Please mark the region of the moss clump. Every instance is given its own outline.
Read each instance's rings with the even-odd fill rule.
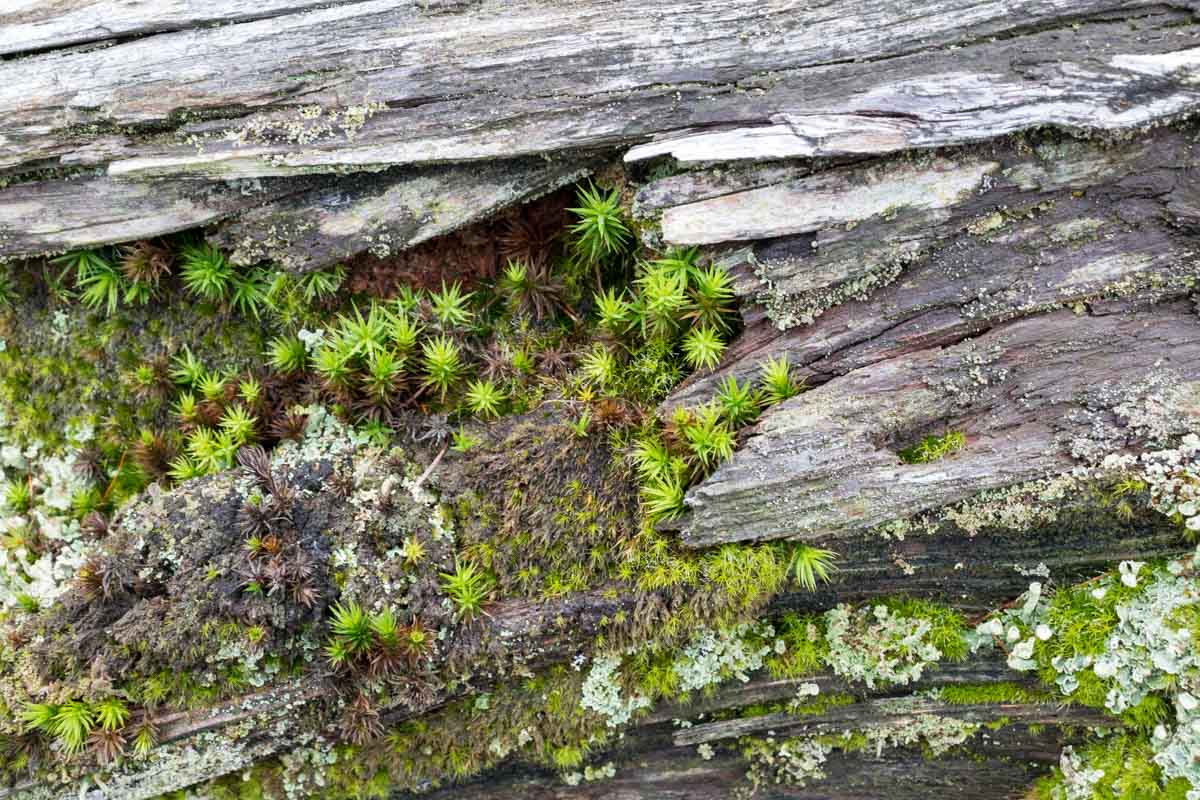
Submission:
[[[774,678],[800,678],[816,673],[825,663],[830,649],[824,634],[824,618],[819,614],[799,614],[788,612],[783,615],[777,627],[778,634],[785,643],[786,652],[770,656],[767,660],[767,667]]]
[[[501,684],[487,693],[464,697],[431,714],[398,725],[381,738],[357,747],[338,747],[333,763],[286,763],[276,760],[259,763],[246,772],[214,780],[197,788],[208,796],[242,798],[242,787],[248,783],[268,790],[285,784],[320,786],[320,796],[329,800],[356,800],[363,797],[385,797],[401,791],[424,791],[452,782],[464,780],[512,756],[557,770],[576,769],[608,741],[610,734],[598,717],[580,707],[582,674],[561,665],[538,675]],[[264,796],[279,796],[283,792],[267,791]]]
[[[847,706],[858,702],[858,698],[848,693],[821,693],[809,701],[801,702],[795,700],[787,705],[787,710],[791,713],[803,716],[822,715],[836,708]]]
[[[940,687],[933,692],[940,701],[956,705],[1028,703],[1050,703],[1059,700],[1055,694],[1034,687],[1024,686],[1013,682],[1000,681],[992,683],[959,684]]]
[[[966,639],[968,628],[961,612],[949,606],[920,598],[900,597],[885,599],[881,602],[895,614],[906,618],[921,620],[927,623],[930,628],[923,638],[940,651],[942,659],[950,661],[964,661],[969,653],[969,649]]]
[[[0,396],[24,446],[36,442],[47,450],[63,445],[64,421],[94,419],[105,448],[105,467],[115,469],[122,453],[135,439],[141,428],[164,429],[171,427],[167,400],[172,387],[168,373],[168,359],[186,345],[203,361],[231,372],[250,367],[264,344],[264,328],[260,322],[186,301],[178,284],[167,276],[155,289],[159,302],[149,305],[123,305],[106,314],[71,300],[66,288],[56,285],[58,270],[49,268],[41,274],[31,262],[14,279],[23,289],[10,308],[0,310],[0,338],[7,344],[0,354]]]
[[[963,448],[966,444],[966,439],[963,433],[956,431],[952,431],[940,436],[927,436],[915,445],[899,451],[899,456],[902,461],[909,464],[926,463],[939,460]]]
[[[1049,776],[1039,781],[1035,789],[1038,800],[1073,800],[1080,797],[1089,800],[1186,800],[1191,785],[1181,777],[1165,782],[1162,770],[1154,761],[1154,750],[1145,736],[1118,733],[1088,745],[1078,752],[1070,748],[1065,751],[1060,766]]]

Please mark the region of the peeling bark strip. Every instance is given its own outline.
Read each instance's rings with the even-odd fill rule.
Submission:
[[[875,97],[901,78],[919,82],[889,90],[906,101],[903,114],[920,113],[920,95],[934,95],[932,113],[948,115],[1007,94],[1016,107],[990,125],[928,136],[919,145],[951,144],[1040,124],[1077,124],[1107,128],[1130,127],[1182,111],[1196,97],[1187,82],[1195,67],[1188,15],[1147,2],[1032,0],[1016,3],[903,3],[806,11],[785,0],[736,0],[716,6],[607,0],[562,5],[526,0],[516,6],[481,3],[428,15],[416,4],[369,2],[231,26],[159,35],[94,52],[16,59],[0,70],[6,86],[23,85],[20,97],[0,91],[0,109],[10,116],[1,131],[15,144],[1,164],[53,157],[73,147],[70,127],[172,124],[179,107],[232,121],[179,126],[178,137],[200,136],[205,146],[141,144],[111,166],[117,175],[255,176],[405,163],[509,157],[575,147],[633,143],[648,136],[698,126],[759,124],[777,115],[842,114],[851,118],[897,112]],[[892,136],[880,146],[837,149],[833,152],[888,152],[915,144]],[[1010,40],[979,40],[1035,27],[1059,29],[1017,38],[1019,59]],[[1030,112],[1021,103],[1070,102],[1068,111]],[[1103,20],[1122,15],[1143,17],[1137,29]],[[961,96],[962,106],[938,109],[936,98]],[[323,118],[300,115],[305,106],[323,106]],[[927,54],[926,48],[965,44],[949,53]],[[1109,104],[1126,103],[1131,111],[1106,115]],[[864,62],[888,59],[886,71]],[[145,79],[129,82],[131,68]],[[74,95],[86,90],[86,106]]]
[[[1119,54],[1087,64],[1064,61],[1045,67],[1035,86],[998,75],[954,71],[876,86],[828,112],[816,107],[802,111],[773,114],[771,124],[710,133],[695,133],[635,147],[625,157],[631,163],[668,154],[684,164],[720,161],[795,158],[886,153],[987,139],[1042,125],[1105,131],[1126,129],[1192,109],[1197,97],[1192,85],[1200,65],[1200,48],[1158,54]],[[1144,83],[1157,83],[1158,97],[1144,103],[1097,104],[1098,97],[1116,97],[1137,91]]]
[[[1159,131],[1133,142],[1104,146],[1052,139],[986,149],[1002,168],[987,190],[946,209],[901,209],[811,233],[761,242],[724,256],[740,275],[737,288],[745,299],[763,304],[743,306],[748,330],[733,344],[717,372],[698,376],[676,390],[668,405],[693,405],[707,401],[726,375],[753,380],[766,357],[785,355],[811,385],[904,353],[955,343],[1004,321],[1109,298],[1138,297],[1153,301],[1187,297],[1200,277],[1200,258],[1192,231],[1200,220],[1193,187],[1199,155],[1188,129]],[[714,192],[702,171],[690,182],[677,175],[669,191],[672,198],[708,197]],[[842,181],[910,169],[907,159],[835,171]],[[773,205],[762,215],[776,224],[790,224],[795,219],[786,205]],[[737,174],[742,183],[754,182],[760,171]],[[979,156],[972,150],[953,156],[969,161]],[[828,206],[837,210],[846,204],[835,196]],[[642,194],[663,196],[653,183]],[[709,199],[691,203],[708,208]],[[708,217],[719,225],[719,212]]]
[[[398,174],[347,176],[334,184],[267,203],[240,215],[214,237],[236,263],[250,264],[269,260],[294,271],[307,271],[348,258],[366,250],[379,257],[421,243],[490,216],[513,204],[528,201],[590,173],[588,158],[573,159],[540,160],[440,167],[402,171]]]
[[[327,179],[318,178],[197,184],[184,181],[127,182],[103,176],[22,184],[0,191],[0,251],[11,256],[33,255],[154,237],[216,222],[251,207],[297,193]],[[62,210],[71,207],[74,211],[64,217]]]
[[[209,182],[182,180],[123,181],[104,176],[21,184],[0,191],[0,251],[11,256],[31,256],[157,236],[228,220],[213,236],[236,263],[251,264],[266,260],[295,271],[318,269],[366,251],[381,256],[416,245],[488,217],[512,205],[534,199],[589,173],[595,160],[582,156],[575,158],[405,169],[385,173],[342,176],[325,175]],[[61,213],[66,206],[75,210],[66,216]]]
[[[825,172],[787,184],[764,187],[666,210],[662,220],[664,238],[669,242],[687,245],[761,239],[808,232],[859,221],[874,216],[910,210],[934,210],[956,205],[982,189],[985,179],[999,171],[1000,164],[993,161],[957,162],[938,158],[927,165],[902,165],[891,168],[869,167]]]
[[[886,522],[959,501],[983,491],[1067,471],[1085,457],[1143,444],[1158,431],[1186,432],[1200,426],[1200,327],[1190,302],[1122,313],[1080,316],[1065,310],[1003,325],[954,346],[902,356],[846,374],[783,404],[760,423],[752,437],[728,462],[687,495],[691,513],[681,523],[682,540],[693,548],[734,541],[794,538],[813,540],[862,532]],[[959,454],[930,464],[904,464],[896,453],[928,433],[963,431],[969,444]],[[1161,403],[1162,417],[1151,418],[1151,407]]]

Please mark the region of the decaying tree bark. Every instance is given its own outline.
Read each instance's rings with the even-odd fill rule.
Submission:
[[[1119,515],[1091,478],[1107,456],[1151,451],[1200,428],[1200,321],[1197,317],[1200,129],[1189,117],[1200,105],[1200,5],[1192,0],[978,0],[803,3],[792,0],[386,0],[139,3],[75,0],[0,12],[0,257],[18,260],[200,227],[240,265],[271,261],[297,273],[415,246],[623,162],[639,222],[667,245],[694,246],[735,273],[744,327],[717,369],[692,376],[663,403],[662,414],[710,401],[722,380],[756,378],[765,359],[787,357],[811,389],[775,407],[742,435],[736,455],[687,494],[688,514],[669,526],[686,548],[792,539],[837,549],[844,561],[830,586],[775,598],[763,616],[902,594],[938,597],[974,619],[1013,600],[1035,576],[1064,583],[1089,577],[1122,560],[1150,560],[1183,550],[1176,526],[1153,512]],[[996,659],[980,656],[939,665],[914,686],[861,693],[852,704],[809,717],[780,712],[739,719],[731,710],[790,699],[803,681],[846,692],[837,676],[735,683],[691,706],[657,708],[608,748],[617,776],[568,786],[557,773],[510,759],[479,778],[423,796],[496,798],[727,798],[745,783],[746,765],[726,752],[705,760],[697,746],[752,735],[834,734],[925,716],[1010,725],[974,736],[965,755],[926,759],[917,745],[829,758],[819,784],[771,787],[760,797],[1020,798],[1085,728],[1115,724],[1099,711],[1045,702],[955,706],[916,692],[959,683],[1029,682]],[[69,648],[96,652],[92,678],[101,684],[127,669],[133,631],[185,628],[235,595],[231,577],[210,588],[200,569],[237,573],[237,479],[221,475],[145,501],[155,537],[119,545],[119,556],[176,566],[117,602],[64,610],[47,623],[60,634],[38,642],[49,675]],[[242,769],[327,735],[342,709],[330,700],[331,677],[317,673],[204,710],[160,716],[159,739],[187,769],[128,771],[111,786],[0,788],[0,797],[148,798]],[[614,615],[643,613],[646,599],[597,590],[538,603],[505,601],[461,638],[441,644],[435,667],[491,653],[497,667],[476,677],[474,692],[584,656]],[[293,470],[313,496],[299,535],[313,554],[351,545],[367,560],[398,544],[362,533],[429,510],[405,494],[396,506],[338,504],[326,481],[337,459],[314,458]],[[503,463],[489,447],[442,461],[429,482],[450,508],[479,487],[466,477]],[[432,716],[469,693],[432,670],[413,698],[382,710],[389,723]],[[899,451],[946,431],[962,432],[966,445],[947,460],[906,464]],[[413,587],[413,606],[434,621],[449,613],[430,601]],[[324,597],[337,594],[329,569],[320,573]],[[449,549],[430,562],[449,570]]]
[[[667,138],[629,151],[630,162],[669,153],[686,162],[874,155],[976,141],[1045,125],[1106,132],[1129,130],[1186,113],[1194,101],[1190,3],[1033,0],[1016,5],[996,3],[842,5],[809,10],[792,3],[648,3],[612,0],[567,5],[548,3],[435,2],[357,2],[310,10],[311,3],[270,3],[239,24],[204,26],[247,15],[232,9],[146,6],[132,13],[98,1],[60,17],[28,10],[0,18],[0,39],[12,55],[2,66],[3,166],[13,177],[48,168],[66,172],[67,187],[47,194],[30,186],[11,186],[4,203],[2,255],[28,254],[120,239],[123,234],[95,229],[119,213],[136,237],[210,223],[245,209],[227,190],[262,208],[240,235],[264,243],[279,239],[273,207],[284,188],[237,181],[284,177],[283,187],[307,175],[622,147]],[[411,213],[420,218],[460,191],[452,171],[409,177],[425,206],[409,206],[389,221],[363,209],[361,235],[378,237]],[[104,177],[181,197],[174,214],[165,214],[139,194],[115,197]],[[529,191],[556,178],[516,173],[509,180]],[[121,20],[101,35],[94,19]],[[343,213],[358,214],[351,189]],[[83,50],[54,48],[73,42],[91,42]]]

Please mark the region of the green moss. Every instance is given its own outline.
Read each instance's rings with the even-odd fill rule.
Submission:
[[[1059,696],[1047,691],[1010,682],[999,681],[991,683],[958,684],[940,687],[936,691],[937,697],[944,702],[956,705],[1026,703],[1039,703],[1056,702]]]
[[[969,653],[969,648],[966,640],[967,626],[961,612],[948,606],[924,599],[903,597],[886,599],[877,604],[885,605],[894,613],[905,617],[925,620],[932,626],[924,638],[941,652],[942,659],[952,661],[963,661]]]
[[[707,584],[706,589],[718,592],[722,595],[724,603],[735,615],[756,608],[766,598],[774,596],[783,586],[788,576],[788,565],[778,548],[770,546],[723,545],[703,555],[699,572]]]
[[[804,716],[825,714],[835,708],[851,705],[859,701],[855,696],[844,693],[821,693],[808,702],[800,704],[794,703],[788,706],[788,710],[794,714]]]
[[[1087,769],[1103,771],[1103,776],[1095,783],[1090,800],[1185,800],[1190,787],[1185,779],[1175,779],[1163,786],[1161,769],[1152,761],[1154,752],[1147,736],[1118,733],[1090,744],[1077,753],[1077,757]],[[1036,792],[1039,800],[1059,800],[1065,779],[1061,768],[1056,768],[1052,775],[1038,782]]]
[[[676,652],[666,648],[653,648],[636,652],[624,664],[626,672],[644,695],[652,699],[675,698],[681,696],[679,675],[674,668]]]
[[[1103,598],[1096,598],[1088,585],[1068,587],[1056,592],[1052,597],[1045,621],[1055,632],[1055,637],[1039,645],[1038,662],[1047,662],[1055,656],[1068,657],[1079,654],[1098,655],[1103,653],[1106,640],[1119,621],[1116,611],[1118,606],[1130,600],[1139,591],[1118,583],[1107,587]]]
[[[1171,704],[1159,694],[1150,694],[1145,697],[1136,705],[1121,714],[1121,719],[1132,729],[1144,732],[1150,732],[1159,724],[1165,722],[1173,716],[1173,710]]]
[[[861,731],[847,731],[842,733],[813,737],[815,741],[819,742],[831,748],[839,750],[845,753],[858,753],[867,751],[871,746],[871,742],[867,734]]]
[[[828,651],[828,644],[824,636],[824,621],[822,616],[817,614],[799,614],[788,612],[783,615],[777,626],[777,633],[786,645],[785,653],[769,656],[765,664],[774,678],[798,678],[813,674],[823,667]]]
[[[966,444],[966,439],[964,433],[952,431],[940,436],[928,436],[916,444],[900,451],[898,455],[903,462],[911,464],[930,462],[939,460],[963,448]]]

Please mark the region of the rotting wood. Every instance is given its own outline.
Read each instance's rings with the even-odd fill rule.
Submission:
[[[1133,446],[1149,446],[1154,436],[1190,430],[1200,422],[1200,328],[1190,302],[1110,314],[1079,314],[1065,309],[997,326],[984,334],[940,349],[917,350],[852,371],[786,402],[765,417],[736,455],[687,495],[691,513],[678,524],[683,541],[694,548],[722,542],[784,538],[820,539],[861,532],[892,520],[962,500],[980,492],[1071,471],[1083,459]],[[962,451],[939,462],[904,464],[897,453],[931,432],[940,435],[947,430],[963,431],[968,443]],[[1143,409],[1162,409],[1162,418],[1140,418]]]
[[[1087,504],[1013,532],[939,516],[936,531],[896,541],[878,535],[876,524],[969,501],[983,490],[1062,473],[1107,451],[1150,447],[1159,435],[1198,427],[1200,331],[1191,302],[1198,277],[1195,127],[1176,120],[1196,109],[1195,3],[1042,0],[799,7],[783,0],[710,4],[592,0],[571,4],[519,1],[264,3],[251,12],[181,1],[175,9],[147,4],[102,31],[66,14],[0,64],[0,157],[13,183],[0,191],[0,255],[28,256],[224,222],[211,236],[245,264],[268,256],[292,270],[317,268],[365,251],[404,248],[551,189],[592,169],[592,150],[622,148],[635,173],[719,163],[641,185],[638,212],[661,220],[668,243],[745,243],[712,253],[736,268],[747,327],[717,370],[681,386],[666,407],[707,402],[721,377],[754,378],[762,359],[786,355],[814,389],[769,413],[733,460],[691,492],[681,537],[691,546],[795,536],[853,555],[837,580],[815,592],[781,596],[772,609],[816,610],[900,592],[941,598],[972,614],[1012,599],[1041,567],[1055,580],[1087,576],[1120,559],[1148,559],[1178,551],[1178,536],[1145,520],[1098,520]],[[612,754],[622,765],[615,780],[566,787],[557,774],[513,764],[430,797],[723,798],[743,783],[745,764],[727,754],[701,759],[695,743],[814,724],[829,732],[889,716],[888,703],[870,699],[825,722],[781,717],[707,722],[676,731],[670,720],[789,695],[793,683],[758,680],[691,707],[660,708]],[[926,710],[984,721],[1006,712],[1021,723],[979,742],[972,756],[929,761],[912,751],[861,759],[835,756],[820,787],[775,787],[773,797],[1016,797],[1057,759],[1065,738],[1026,724],[1106,724],[1095,712],[1037,707],[949,709],[929,703]],[[296,746],[293,711],[322,692],[320,678],[163,721],[163,741],[197,757],[174,788],[239,769]],[[529,668],[569,663],[629,601],[598,590],[551,603],[500,603],[466,647],[510,657]],[[968,447],[940,463],[903,465],[896,452],[926,433],[964,431]],[[1005,680],[1007,671],[974,663],[942,667],[927,683]],[[203,736],[242,725],[254,731],[243,749],[208,760]],[[1088,142],[1043,132],[1003,139],[1047,125],[1104,136]],[[123,797],[149,796],[150,769],[118,788]],[[389,723],[438,708],[448,694],[423,707],[386,709]],[[107,13],[121,4],[73,0],[78,14]],[[0,16],[0,42],[31,23]],[[21,55],[80,42],[98,45]]]
[[[51,4],[14,0],[0,15],[0,55],[10,55],[78,45],[104,43],[119,38],[161,33],[208,25],[252,21],[362,0],[262,0],[250,6],[239,0],[155,0],[151,2],[132,3],[109,0],[60,0]]]
[[[1025,0],[1016,6],[956,0],[955,6],[894,3],[827,13],[778,0],[696,8],[694,4],[597,0],[565,6],[529,0],[502,10],[487,2],[384,3],[379,0],[284,12],[266,19],[194,28],[187,7],[177,17],[180,30],[162,31],[166,13],[130,20],[127,28],[149,34],[107,47],[17,55],[0,64],[0,163],[16,175],[51,166],[98,169],[121,181],[190,178],[201,196],[225,180],[386,169],[395,165],[471,161],[635,145],[657,135],[677,137],[633,152],[633,159],[682,148],[679,156],[712,159],[879,153],[963,143],[1045,125],[1108,131],[1129,131],[1185,113],[1195,101],[1191,4],[1047,0]],[[90,240],[89,221],[107,217],[74,195],[50,190],[44,197],[44,241],[22,241],[20,227],[0,226],[0,256],[106,243],[102,229]],[[156,215],[135,197],[106,214],[147,231]],[[778,140],[781,123],[795,146],[755,149],[762,125]],[[459,184],[432,188],[430,202],[454,203]],[[22,203],[22,193],[0,190],[0,206]],[[966,111],[981,104],[994,109],[984,117]],[[710,136],[737,146],[710,147]],[[665,27],[672,33],[668,44],[655,33]],[[269,225],[254,237],[269,241]],[[194,214],[197,225],[215,215]]]

